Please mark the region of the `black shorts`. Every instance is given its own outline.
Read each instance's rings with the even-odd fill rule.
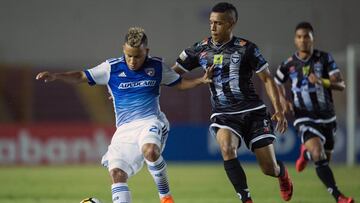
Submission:
[[[295,127],[296,127],[298,134],[301,138],[301,142],[304,143],[311,138],[315,137],[319,137],[324,145],[324,149],[327,151],[332,151],[334,148],[334,140],[335,138],[337,125],[335,121],[328,123],[317,123],[306,121],[308,122],[303,122],[297,123]]]
[[[269,113],[266,111],[266,107],[261,109],[237,114],[220,114],[212,117],[211,120],[210,131],[214,136],[220,128],[224,129],[228,129],[232,131],[236,135],[239,137],[239,143],[238,147],[242,146],[241,145],[241,137],[249,150],[254,151],[254,149],[263,147],[273,143],[276,137],[273,132],[273,128]]]

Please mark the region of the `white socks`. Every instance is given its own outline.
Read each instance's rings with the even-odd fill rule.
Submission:
[[[166,165],[167,167],[165,160],[164,160],[161,155],[155,162],[151,162],[145,159],[146,162],[148,166],[148,169],[154,180],[157,186],[160,198],[161,198],[170,194],[170,192],[167,174]]]
[[[131,194],[129,190],[128,185],[127,183],[114,183],[116,184],[112,184],[111,189],[112,187],[112,197],[113,203],[131,203]]]

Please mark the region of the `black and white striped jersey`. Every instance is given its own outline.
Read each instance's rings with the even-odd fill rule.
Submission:
[[[319,121],[319,123],[326,123],[334,121],[336,120],[333,102],[331,89],[323,87],[321,84],[313,84],[309,82],[308,77],[310,73],[314,73],[319,78],[329,79],[330,76],[340,71],[332,56],[328,53],[314,49],[312,56],[306,60],[303,60],[298,57],[296,53],[281,64],[276,71],[275,82],[279,84],[284,84],[289,79],[291,83],[292,102],[295,112],[296,122],[305,121]]]
[[[255,44],[242,38],[234,37],[227,43],[220,45],[215,45],[212,41],[210,37],[184,50],[177,59],[177,65],[187,72],[199,67],[206,69],[214,64],[215,66],[213,77],[213,81],[210,85],[211,98],[213,113],[235,113],[239,113],[265,108],[264,104],[256,93],[253,83],[251,79],[254,72],[258,73],[268,68],[268,63],[263,57]]]

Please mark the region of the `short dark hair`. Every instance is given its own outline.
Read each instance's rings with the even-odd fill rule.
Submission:
[[[238,14],[237,10],[232,4],[225,2],[221,2],[219,3],[214,6],[213,5],[212,12],[227,13],[231,14],[229,15],[234,15],[235,19],[234,19],[236,23],[238,19]]]
[[[313,34],[314,32],[312,25],[308,22],[304,22],[306,21],[298,23],[295,29],[295,32],[300,29],[306,29],[312,32]]]
[[[142,45],[147,46],[148,41],[147,37],[143,28],[139,27],[133,27],[129,28],[128,32],[125,37],[125,43],[126,43],[132,47],[139,47]]]

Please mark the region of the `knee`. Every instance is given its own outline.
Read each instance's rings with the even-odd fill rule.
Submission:
[[[220,144],[220,148],[224,159],[231,159],[236,157],[236,147],[233,146],[229,144]]]
[[[112,179],[113,183],[126,182],[127,182],[128,177],[127,173],[122,170],[118,168],[117,168],[110,170],[110,175]]]
[[[145,159],[149,161],[154,162],[160,157],[160,148],[155,144],[145,144],[142,148],[143,156],[144,154]]]
[[[317,149],[314,149],[310,151],[311,155],[311,157],[314,162],[323,160],[327,159],[326,156],[325,152],[321,149],[315,148]]]

